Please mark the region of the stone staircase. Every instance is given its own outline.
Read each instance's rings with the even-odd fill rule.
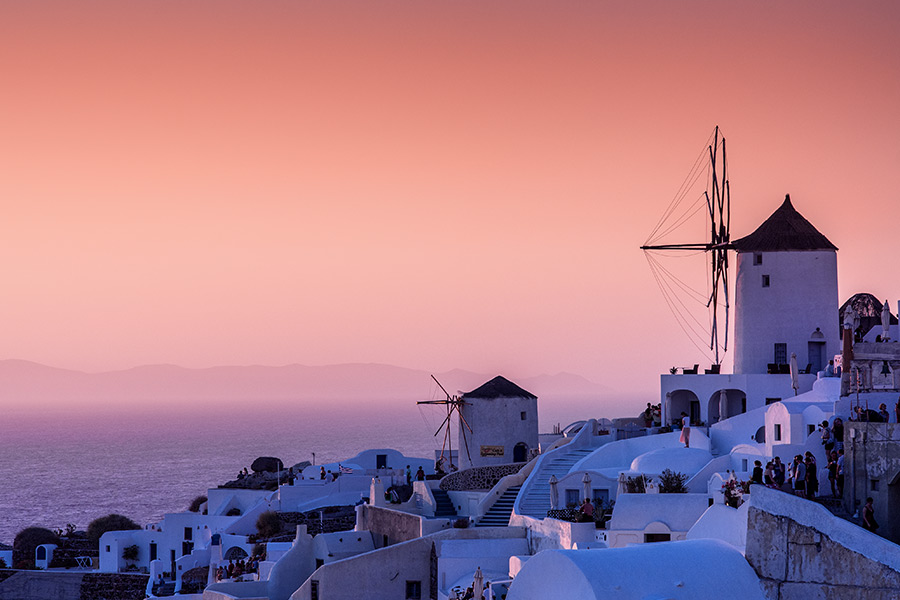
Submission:
[[[552,474],[559,480],[568,473],[576,463],[595,451],[597,447],[582,447],[564,451],[568,447],[564,446],[554,452],[554,456],[548,456],[538,468],[537,472],[533,472],[530,477],[533,481],[526,490],[526,494],[520,503],[519,514],[525,515],[540,519],[545,518],[550,507],[550,489],[549,480]],[[562,495],[559,502],[564,502]],[[564,493],[560,489],[560,494]],[[558,451],[559,455],[555,455]]]
[[[175,582],[167,582],[159,586],[155,586],[153,590],[154,595],[159,597],[175,596]]]
[[[511,513],[517,496],[522,486],[518,485],[509,487],[495,502],[485,514],[480,521],[476,522],[476,527],[504,527],[508,525]]]
[[[446,491],[436,488],[431,490],[436,503],[435,514],[435,518],[447,518],[456,516],[457,514],[452,501]]]

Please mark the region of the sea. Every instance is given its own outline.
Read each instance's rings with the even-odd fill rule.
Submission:
[[[288,466],[305,460],[321,463],[345,460],[369,448],[393,448],[408,456],[432,458],[442,439],[433,437],[443,417],[436,411],[413,406],[385,408],[374,402],[326,403],[315,409],[272,404],[262,399],[242,406],[186,410],[170,407],[156,411],[108,413],[57,413],[0,415],[0,542],[11,544],[17,532],[28,526],[64,529],[70,523],[83,530],[95,518],[112,513],[122,514],[142,525],[159,521],[165,513],[185,511],[193,499],[210,488],[233,479],[258,456],[276,456]]]

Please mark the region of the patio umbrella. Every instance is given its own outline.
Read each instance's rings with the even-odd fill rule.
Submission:
[[[796,353],[792,353],[790,360],[790,369],[791,385],[793,389],[796,397],[799,387],[799,374]]]
[[[583,484],[583,498],[587,499],[592,501],[592,495],[591,478],[587,471],[584,475],[582,480]]]
[[[550,492],[550,501],[552,510],[557,510],[559,507],[559,501],[558,480],[555,475],[551,475],[549,480]]]
[[[479,565],[477,568],[474,576],[473,585],[474,599],[481,600],[484,588],[484,577]]]
[[[889,305],[887,300],[885,300],[882,311],[881,317],[881,321],[883,332],[882,338],[885,342],[889,340],[890,330],[890,317],[891,317]]]

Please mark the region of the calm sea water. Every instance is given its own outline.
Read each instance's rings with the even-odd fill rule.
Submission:
[[[234,477],[257,456],[277,456],[289,465],[316,457],[316,463],[344,460],[367,448],[394,448],[409,456],[429,457],[439,445],[432,436],[441,419],[416,409],[386,409],[374,403],[348,409],[336,402],[320,410],[289,408],[266,409],[266,401],[251,406],[182,414],[169,408],[152,415],[86,415],[0,416],[0,542],[11,543],[16,533],[29,525],[64,528],[68,522],[84,529],[92,519],[114,512],[126,515],[141,524],[158,521],[166,512],[184,511],[194,497]]]

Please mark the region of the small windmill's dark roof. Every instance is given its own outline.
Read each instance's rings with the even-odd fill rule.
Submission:
[[[464,393],[463,397],[492,399],[501,397],[524,398],[529,398],[536,399],[536,396],[501,376],[498,376],[472,391]]]
[[[739,252],[795,251],[812,250],[838,250],[835,246],[793,207],[789,195],[786,195],[784,202],[776,211],[753,232],[747,236],[731,242],[730,247]]]

